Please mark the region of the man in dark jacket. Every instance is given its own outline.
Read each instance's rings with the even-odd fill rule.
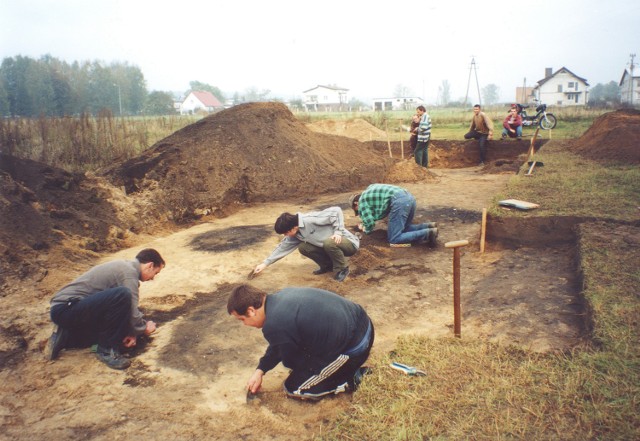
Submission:
[[[355,390],[367,370],[361,366],[368,358],[374,339],[374,331],[372,322],[362,307],[332,292],[314,288],[285,288],[273,294],[269,294],[250,285],[244,284],[234,288],[228,300],[227,307],[229,314],[242,321],[245,325],[261,329],[269,345],[256,370],[248,381],[247,388],[253,394],[261,388],[263,376],[280,362],[292,371],[284,383],[284,390],[289,397],[312,400],[318,400],[329,394]]]

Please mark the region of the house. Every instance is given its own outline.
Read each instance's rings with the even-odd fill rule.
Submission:
[[[415,110],[419,105],[424,105],[424,101],[419,97],[396,97],[392,98],[373,98],[373,107],[374,111],[408,110]]]
[[[348,89],[346,89],[334,86],[326,86],[319,85],[303,92],[303,105],[306,111],[337,111],[348,110]]]
[[[565,106],[569,106],[586,105],[589,85],[586,79],[577,76],[564,66],[553,74],[551,68],[545,68],[545,78],[537,82],[537,84],[534,88],[534,93],[538,100],[548,105]]]
[[[631,106],[631,107],[640,106],[640,76],[633,76],[633,68],[630,73],[626,68],[619,83],[619,88],[621,99],[621,103]]]
[[[532,102],[533,98],[535,98],[534,91],[534,87],[516,87],[515,98],[514,103],[519,103],[524,104]]]
[[[183,101],[180,107],[180,114],[191,114],[201,112],[205,112],[210,113],[224,108],[223,104],[209,91],[191,91]]]

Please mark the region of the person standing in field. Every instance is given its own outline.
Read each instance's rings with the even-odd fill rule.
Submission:
[[[317,401],[328,395],[355,391],[369,369],[362,366],[369,356],[374,340],[374,326],[362,306],[326,290],[302,287],[285,288],[271,295],[246,283],[233,288],[227,303],[228,313],[248,326],[261,329],[268,346],[256,369],[247,382],[247,390],[254,394],[260,390],[264,375],[280,363],[291,370],[283,386],[287,397]]]
[[[312,273],[318,275],[334,271],[334,279],[342,283],[350,272],[346,257],[354,255],[359,249],[359,238],[345,227],[343,210],[339,207],[335,206],[317,212],[290,214],[292,213],[282,213],[275,222],[274,228],[277,234],[281,234],[285,236],[274,251],[260,264],[255,267],[253,274],[260,274],[266,267],[288,255],[296,249],[303,255],[311,259],[320,266]]]
[[[417,114],[420,118],[417,130],[417,143],[414,155],[416,163],[423,167],[428,168],[428,145],[430,140],[431,128],[431,119],[427,112],[425,107],[421,105],[417,107]]]
[[[131,362],[121,354],[121,347],[130,348],[136,345],[138,336],[152,334],[156,329],[156,325],[153,321],[145,320],[138,308],[140,282],[152,280],[165,267],[165,261],[155,249],[142,249],[133,260],[119,260],[103,263],[94,267],[65,286],[55,294],[51,301],[50,316],[56,326],[45,348],[45,356],[49,361],[57,358],[61,350],[71,347],[90,346],[97,343],[96,357],[112,369],[126,369]]]
[[[420,121],[420,117],[417,113],[412,116],[410,127],[410,138],[409,142],[410,146],[410,156],[414,156],[415,151],[417,146],[417,142],[418,136],[417,131]]]
[[[479,141],[480,161],[480,165],[484,165],[486,158],[486,154],[487,144],[489,140],[492,140],[493,136],[493,124],[491,120],[485,113],[481,111],[481,106],[477,103],[473,108],[474,115],[470,127],[469,132],[464,135],[464,139],[475,139]]]

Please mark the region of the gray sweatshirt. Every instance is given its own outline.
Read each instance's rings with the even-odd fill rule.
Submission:
[[[303,241],[319,247],[323,247],[323,241],[335,234],[339,235],[353,243],[356,248],[359,248],[359,238],[345,228],[344,221],[344,215],[340,207],[335,207],[330,207],[321,211],[306,213],[307,214],[298,213],[299,221],[298,225],[299,229],[295,237],[285,237],[271,254],[271,255],[264,260],[264,265],[270,265],[286,256],[295,250]]]
[[[68,284],[55,294],[51,301],[51,306],[67,303],[70,300],[78,298],[85,298],[91,295],[111,288],[120,287],[127,287],[131,291],[132,299],[131,327],[134,334],[139,335],[145,332],[146,326],[146,322],[143,318],[143,314],[138,310],[139,296],[140,272],[140,262],[136,259],[132,261],[118,260],[97,265]]]

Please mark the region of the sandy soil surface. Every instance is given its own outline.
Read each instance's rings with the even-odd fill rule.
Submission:
[[[267,131],[269,136],[251,141],[233,138],[244,131],[221,123],[239,120],[238,115],[216,115],[161,142],[141,157],[94,176],[75,176],[37,164],[3,158],[1,203],[3,228],[0,312],[0,439],[142,439],[299,440],[320,432],[352,398],[345,394],[313,404],[286,399],[280,389],[287,372],[281,367],[266,375],[263,393],[248,405],[243,388],[266,346],[258,330],[243,326],[226,314],[226,299],[233,284],[246,281],[247,273],[273,249],[279,239],[271,226],[281,211],[303,212],[339,204],[345,210],[347,225],[353,228],[358,221],[347,207],[348,194],[375,181],[401,182],[418,200],[417,220],[438,221],[441,241],[438,247],[389,248],[383,223],[363,241],[361,251],[351,259],[351,274],[344,283],[335,282],[329,275],[312,276],[315,265],[295,252],[250,282],[271,292],[286,286],[312,286],[332,290],[363,305],[374,320],[377,332],[372,358],[388,354],[400,334],[426,334],[435,338],[452,335],[452,251],[441,244],[465,238],[471,243],[462,251],[462,338],[478,338],[517,344],[535,351],[565,349],[580,343],[584,330],[573,244],[564,241],[550,250],[541,241],[487,242],[484,254],[479,252],[481,212],[512,176],[511,164],[523,158],[499,153],[513,148],[496,142],[489,167],[470,166],[469,142],[434,148],[434,157],[450,166],[423,171],[410,161],[389,160],[377,146],[312,132],[292,121],[279,105],[262,106],[238,109],[271,116],[252,130]],[[123,372],[106,369],[87,349],[65,350],[57,361],[45,362],[41,350],[52,329],[47,315],[49,299],[56,289],[100,260],[131,258],[143,247],[156,247],[169,264],[154,281],[141,285],[141,308],[160,325],[157,333],[142,342],[131,354],[132,366]],[[361,174],[354,173],[355,162],[326,159],[347,148],[373,171]],[[331,191],[299,185],[313,171],[321,182],[332,182]],[[254,146],[257,150],[232,157],[236,164],[225,170],[228,151]],[[292,133],[306,148],[287,155]],[[448,149],[463,152],[462,166],[446,156]],[[261,156],[267,141],[274,152]],[[511,236],[517,238],[522,232],[514,228]],[[186,204],[177,195],[190,195]],[[292,157],[295,170],[286,169]]]

